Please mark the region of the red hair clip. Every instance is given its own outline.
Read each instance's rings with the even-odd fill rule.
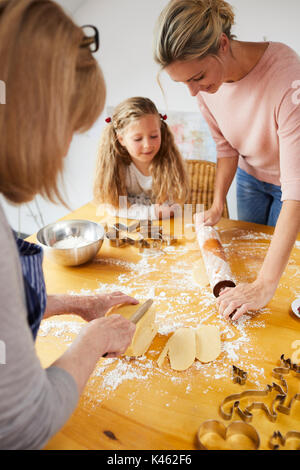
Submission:
[[[105,119],[105,122],[110,123],[112,122],[110,121],[112,121],[110,117],[109,117]]]
[[[160,114],[161,119],[165,121],[167,119],[167,115],[165,113],[164,115]]]

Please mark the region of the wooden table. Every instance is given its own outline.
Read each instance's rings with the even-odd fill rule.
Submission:
[[[227,424],[231,421],[223,421],[219,414],[219,405],[226,396],[248,389],[263,389],[274,381],[272,371],[283,353],[287,359],[294,353],[293,342],[300,339],[300,322],[291,311],[291,302],[300,295],[300,243],[298,239],[274,298],[263,310],[252,316],[245,316],[234,324],[223,320],[218,314],[214,298],[209,287],[201,288],[193,281],[193,267],[201,256],[191,227],[186,227],[188,235],[163,251],[149,255],[147,251],[140,253],[136,247],[114,248],[106,240],[94,261],[80,267],[62,267],[44,259],[44,270],[48,293],[86,293],[120,290],[136,297],[141,301],[155,296],[159,332],[145,356],[134,360],[127,357],[112,359],[100,359],[73,414],[61,431],[50,440],[46,449],[157,449],[196,449],[196,432],[202,422],[213,418]],[[199,323],[218,325],[222,334],[222,354],[212,364],[201,364],[198,360],[185,372],[176,372],[171,369],[167,358],[161,369],[156,361],[166,341],[177,328],[183,326],[196,327]],[[271,240],[272,229],[268,227],[223,219],[218,226],[225,250],[229,258],[232,270],[238,281],[253,281],[260,267]],[[68,346],[84,324],[75,314],[43,320],[36,345],[42,365],[47,368]],[[279,413],[276,422],[270,422],[263,410],[254,410],[252,424],[261,436],[261,449],[268,449],[268,441],[274,430],[280,430],[284,436],[288,430],[300,430],[300,403],[296,401],[289,416]],[[68,215],[65,219],[76,218],[99,221],[94,207],[89,204]],[[246,385],[232,383],[232,364],[248,372]],[[289,389],[288,400],[299,391],[299,380],[293,373],[287,377]],[[175,236],[181,233],[181,220],[174,223]],[[136,308],[131,306],[118,310],[128,314]],[[224,442],[218,442],[217,448],[224,448]],[[264,402],[269,405],[270,400],[265,397]],[[241,419],[234,413],[233,420]]]

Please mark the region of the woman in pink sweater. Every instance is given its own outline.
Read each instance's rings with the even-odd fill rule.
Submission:
[[[192,96],[196,96],[200,108],[209,126],[217,147],[217,173],[213,206],[204,213],[204,224],[215,225],[220,220],[229,187],[237,172],[237,198],[239,219],[251,222],[275,226],[273,238],[261,269],[255,281],[224,290],[218,300],[220,313],[227,319],[236,310],[233,319],[237,319],[246,312],[264,307],[272,299],[288,260],[300,227],[300,58],[292,49],[281,43],[258,43],[237,41],[231,33],[231,28],[234,22],[234,14],[230,5],[222,0],[178,0],[169,3],[161,14],[157,25],[155,59],[173,80],[187,85]]]

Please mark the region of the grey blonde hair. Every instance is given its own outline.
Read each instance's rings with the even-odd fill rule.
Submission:
[[[120,103],[115,109],[110,122],[104,129],[100,142],[94,184],[94,204],[106,203],[118,208],[120,196],[127,196],[126,181],[126,169],[132,161],[127,149],[120,144],[117,136],[123,134],[130,123],[141,118],[146,115],[156,115],[161,124],[161,147],[151,163],[150,171],[153,178],[152,191],[152,197],[153,203],[161,204],[169,200],[179,203],[185,203],[189,194],[188,181],[184,162],[174,140],[173,135],[167,124],[161,117],[155,105],[150,99],[142,97],[132,97]]]
[[[231,32],[232,25],[234,24],[234,13],[232,8],[226,1],[220,0],[171,0],[162,12],[158,20],[155,32],[154,55],[155,60],[163,69],[175,61],[183,61],[197,59],[201,59],[209,55],[217,55],[220,43],[220,37],[224,32],[230,40],[235,37]]]
[[[63,169],[64,158],[74,132],[84,132],[94,123],[104,107],[105,97],[105,85],[101,71],[89,48],[81,47],[84,36],[83,30],[66,15],[61,7],[51,0],[0,0],[0,79],[6,83],[6,105],[0,105],[0,192],[9,200],[15,203],[29,202],[39,193],[53,202],[60,201],[64,203],[59,191],[57,180]]]

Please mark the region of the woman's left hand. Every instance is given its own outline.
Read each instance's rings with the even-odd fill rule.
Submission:
[[[44,315],[44,319],[54,315],[71,314],[75,314],[80,316],[88,322],[104,316],[113,306],[125,304],[131,304],[135,305],[139,303],[139,301],[119,291],[107,294],[83,295],[72,295],[66,294],[48,295],[47,300],[47,307]]]
[[[127,304],[128,305],[132,304],[134,305],[139,303],[139,301],[119,291],[108,294],[100,294],[88,296],[80,296],[79,301],[78,309],[78,313],[84,320],[89,321],[102,317],[113,307],[117,305]]]
[[[256,311],[264,307],[272,298],[275,292],[276,287],[260,280],[256,280],[251,283],[242,283],[233,288],[227,288],[222,291],[217,299],[217,303],[219,306],[219,312],[226,320],[234,313],[231,320],[236,320],[249,311]]]

